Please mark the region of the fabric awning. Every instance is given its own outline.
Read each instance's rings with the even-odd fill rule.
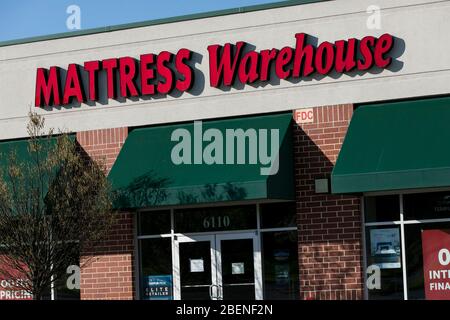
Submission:
[[[44,183],[43,190],[46,194],[50,183],[52,183],[52,177],[30,173],[35,171],[37,167],[37,159],[35,153],[29,151],[29,138],[5,141],[0,142],[0,162],[1,174],[3,174],[3,178],[7,184],[11,182],[8,173],[10,166],[10,156],[14,155],[16,162],[22,172],[25,176],[26,181],[30,183],[26,184],[26,188],[30,188],[30,192],[37,181],[30,180],[35,179],[44,178]],[[58,138],[56,135],[51,137],[41,137],[38,141],[41,149],[38,154],[40,161],[45,160],[49,153],[53,151],[57,144]],[[68,134],[68,138],[74,142],[76,138],[75,134]],[[53,167],[54,173],[56,173],[57,167]]]
[[[202,122],[202,133],[211,128],[218,129],[223,136],[223,158],[225,163],[226,155],[225,149],[227,141],[226,130],[230,129],[255,130],[254,132],[263,132],[267,129],[269,152],[270,146],[271,129],[279,129],[279,169],[277,174],[271,175],[261,175],[260,167],[267,167],[260,164],[248,164],[248,144],[246,144],[246,164],[205,164],[202,158],[202,164],[175,164],[171,157],[173,148],[178,144],[179,140],[171,141],[172,133],[178,129],[185,129],[190,133],[192,145],[199,139],[195,132],[193,123],[159,126],[135,129],[130,132],[113,167],[110,172],[109,176],[116,198],[114,202],[116,208],[138,208],[171,205],[264,199],[277,199],[290,200],[294,199],[294,191],[291,126],[292,113],[208,121]],[[215,138],[200,144],[203,149],[212,142]],[[194,147],[191,148],[191,158],[194,162]],[[234,150],[236,156],[237,144],[236,142]],[[262,142],[258,135],[258,143]],[[257,152],[261,151],[259,146]]]
[[[4,141],[0,142],[0,167],[5,170],[7,168],[9,161],[9,156],[14,153],[18,163],[21,165],[31,166],[35,165],[31,162],[33,161],[32,156],[28,149],[30,140],[27,138],[23,139]],[[56,147],[58,136],[53,136],[51,137],[41,137],[38,141],[42,149],[39,154],[45,157],[48,153],[52,151]],[[68,138],[74,142],[76,138],[75,134],[68,134]]]
[[[332,174],[332,193],[357,193],[379,191],[450,186],[450,97],[400,102],[396,103],[369,105],[361,106],[355,110],[348,131]]]

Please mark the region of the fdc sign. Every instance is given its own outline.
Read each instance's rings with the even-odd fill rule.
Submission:
[[[307,108],[303,109],[299,109],[294,111],[294,119],[298,125],[299,124],[312,123],[314,122],[314,113],[313,108]]]

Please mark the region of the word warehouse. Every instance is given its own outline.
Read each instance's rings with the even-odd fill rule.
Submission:
[[[83,66],[73,63],[68,65],[66,72],[55,66],[37,69],[35,99],[35,107],[71,104],[75,99],[79,103],[94,102],[105,96],[109,99],[117,99],[119,95],[123,98],[135,98],[141,96],[164,96],[176,90],[180,93],[190,90],[194,84],[193,52],[183,48],[175,54],[165,51],[155,54],[142,54],[138,60],[132,57],[111,58],[100,61],[86,61]],[[303,33],[295,34],[296,48],[287,46],[280,49],[270,49],[258,51],[246,51],[246,43],[241,41],[235,44],[215,45],[208,45],[210,86],[216,88],[233,86],[237,79],[243,84],[263,83],[268,82],[273,68],[277,78],[282,79],[307,77],[315,74],[326,75],[334,72],[340,74],[355,70],[366,71],[375,66],[382,69],[388,67],[392,61],[392,57],[386,56],[394,46],[394,37],[389,34],[384,34],[378,38],[371,36],[367,36],[360,40],[353,38],[346,40],[338,40],[333,43],[326,41],[321,43],[316,47],[308,43],[308,36]],[[99,87],[107,92],[99,93]]]

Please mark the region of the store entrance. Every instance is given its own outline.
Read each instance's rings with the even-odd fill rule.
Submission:
[[[223,300],[234,299],[249,300],[262,299],[262,284],[261,259],[258,238],[255,231],[251,233],[222,233],[193,236],[178,236],[175,242],[175,262],[174,275],[176,280],[175,295],[184,300]]]

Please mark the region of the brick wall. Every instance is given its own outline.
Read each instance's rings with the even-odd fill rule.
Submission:
[[[335,105],[314,108],[314,123],[298,125],[294,124],[294,139],[297,212],[297,217],[299,237],[299,256],[300,290],[301,299],[362,299],[363,295],[362,252],[360,199],[357,197],[315,193],[314,181],[318,178],[329,178],[345,136],[353,111],[353,105]]]
[[[97,160],[104,161],[106,166],[109,171],[114,163],[128,134],[128,127],[123,127],[121,128],[117,128],[96,130],[80,132],[76,134],[77,141],[88,155]]]
[[[81,260],[82,269],[81,272],[81,299],[133,299],[134,291],[134,268],[133,264],[134,260],[133,255],[134,251],[133,232],[133,213],[119,213],[108,237],[105,241],[94,248],[89,252],[83,252]],[[96,130],[77,133],[77,140],[86,153],[94,159],[105,161],[108,173],[114,163],[127,136],[128,128],[116,128],[112,129]]]
[[[82,268],[81,273],[80,294],[82,299],[106,299],[111,300],[115,299],[128,300],[133,299],[134,293],[134,263],[133,254],[134,250],[133,237],[133,218],[132,214],[126,213],[117,214],[116,221],[107,239],[100,245],[93,249],[93,251],[84,253],[81,262]]]

